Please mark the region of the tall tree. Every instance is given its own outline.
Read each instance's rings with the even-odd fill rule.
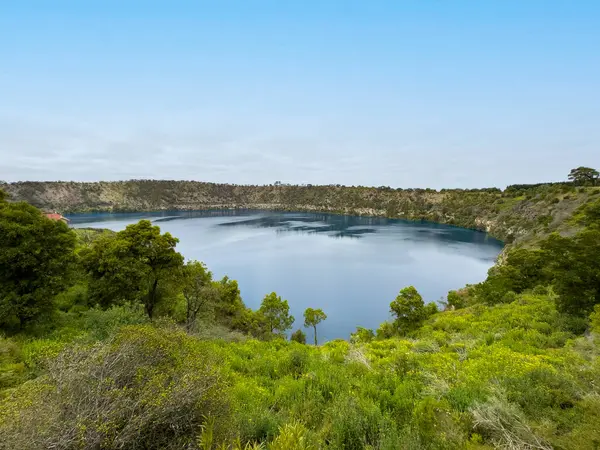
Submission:
[[[394,326],[400,333],[404,334],[418,328],[427,316],[428,312],[425,306],[423,299],[414,286],[410,286],[402,289],[394,301],[390,305],[391,312],[395,317]]]
[[[159,291],[160,283],[173,276],[183,264],[183,256],[174,250],[179,240],[168,233],[161,234],[159,226],[153,226],[149,220],[142,220],[136,224],[130,225],[113,236],[100,239],[84,254],[84,264],[91,278],[90,291],[92,298],[105,307],[115,303],[141,301],[149,317],[153,317],[154,310],[160,299]]]
[[[4,201],[5,195],[0,189],[0,327],[7,329],[12,328],[20,329],[24,325],[46,313],[52,309],[54,296],[69,286],[75,256],[76,235],[64,223],[48,219],[36,208],[24,202],[12,203]]]
[[[265,296],[259,309],[259,313],[264,317],[267,328],[271,334],[282,335],[291,328],[295,318],[289,314],[289,306],[287,300],[284,300],[274,292],[273,292]]]
[[[580,167],[571,170],[567,178],[575,184],[582,185],[591,185],[593,186],[597,184],[600,176],[600,173],[596,170],[592,168],[580,166]]]
[[[215,306],[215,313],[218,321],[229,327],[238,319],[242,311],[246,308],[242,300],[241,295],[237,281],[225,276],[220,280],[212,283],[218,292],[218,301]]]
[[[304,326],[308,328],[309,327],[313,327],[314,333],[314,342],[315,346],[318,345],[317,332],[317,325],[322,321],[327,319],[327,315],[320,309],[307,308],[304,313]]]
[[[190,261],[183,266],[182,275],[182,289],[183,295],[186,301],[186,326],[189,331],[195,325],[198,315],[212,311],[217,301],[219,292],[217,287],[212,284],[212,273],[208,271],[203,263],[196,261]]]

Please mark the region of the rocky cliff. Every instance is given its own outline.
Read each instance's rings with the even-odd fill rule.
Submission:
[[[58,210],[63,213],[102,211],[192,210],[214,208],[232,208],[313,211],[376,216],[414,220],[425,220],[482,230],[507,242],[528,243],[553,231],[569,234],[574,229],[569,219],[579,206],[600,194],[600,188],[579,188],[566,183],[511,187],[503,191],[494,188],[474,190],[393,189],[388,187],[305,186],[279,185],[255,186],[207,183],[190,181],[132,180],[116,182],[21,182],[4,184],[1,188],[7,191],[12,201],[26,201],[41,208]]]

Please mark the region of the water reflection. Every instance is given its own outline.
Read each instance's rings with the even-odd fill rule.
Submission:
[[[481,232],[427,222],[421,222],[369,217],[345,216],[329,214],[301,213],[301,215],[294,213],[265,213],[259,216],[241,220],[223,222],[218,226],[227,227],[242,227],[275,228],[278,234],[294,232],[312,234],[323,234],[333,238],[360,238],[373,233],[401,234],[403,240],[417,242],[436,240],[451,243],[459,242],[470,243],[490,243],[501,245],[500,241],[496,240]]]
[[[340,238],[344,237],[353,238],[359,238],[366,234],[376,233],[378,231],[373,227],[362,227],[353,224],[353,221],[347,219],[343,216],[308,214],[303,216],[287,214],[265,214],[258,217],[243,220],[223,222],[218,226],[229,227],[242,227],[275,228],[278,235],[293,232],[311,234],[323,234],[335,238]],[[339,217],[344,217],[344,220],[340,220]]]

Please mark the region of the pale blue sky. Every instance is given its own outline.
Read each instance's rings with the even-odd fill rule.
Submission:
[[[600,1],[475,0],[395,1],[290,0],[138,1],[127,0],[19,1],[0,2],[0,180],[111,180],[135,178],[189,179],[238,183],[333,183],[414,187],[480,187],[564,179],[571,167],[582,165],[600,167]]]

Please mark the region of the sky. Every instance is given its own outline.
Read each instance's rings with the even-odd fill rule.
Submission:
[[[0,1],[0,180],[65,180],[180,179],[245,184],[294,183],[364,185],[402,187],[465,188],[564,180],[570,169],[582,165],[600,168],[600,2],[596,0],[359,0],[215,0],[211,1],[61,0],[46,1]]]

